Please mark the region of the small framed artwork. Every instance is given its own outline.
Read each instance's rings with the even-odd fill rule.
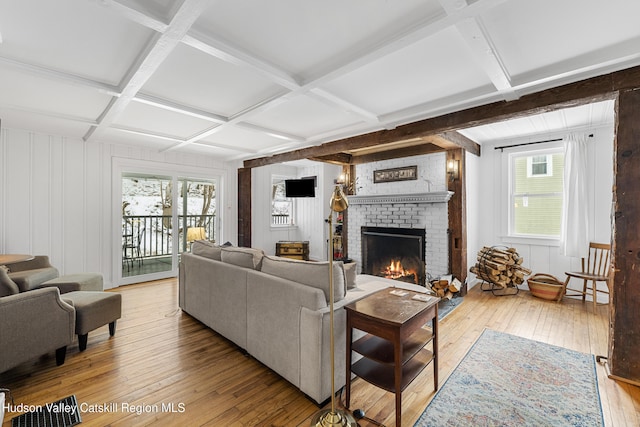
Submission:
[[[388,169],[378,170],[374,171],[374,183],[378,183],[399,181],[412,180],[417,180],[417,166],[407,166],[403,167]]]

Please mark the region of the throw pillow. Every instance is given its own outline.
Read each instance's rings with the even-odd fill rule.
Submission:
[[[192,254],[197,255],[216,260],[221,261],[221,246],[216,245],[210,241],[204,240],[197,240],[191,243],[191,250]]]
[[[272,256],[265,256],[262,263],[262,272],[323,290],[327,301],[329,301],[329,266],[328,262],[322,262],[300,261],[282,257]],[[334,263],[333,275],[334,279],[334,302],[342,300],[346,294],[343,264],[340,260]]]
[[[357,265],[354,261],[349,263],[344,263],[343,267],[345,273],[346,289],[348,290],[356,288]]]
[[[251,269],[260,270],[264,253],[262,250],[253,248],[235,247],[222,247],[221,252],[221,260],[224,262]]]

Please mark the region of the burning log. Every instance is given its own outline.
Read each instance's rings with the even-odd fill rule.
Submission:
[[[478,252],[476,264],[470,268],[470,272],[474,274],[483,281],[491,283],[501,288],[514,287],[520,284],[524,283],[525,276],[530,275],[532,271],[522,266],[523,258],[519,256],[515,248],[509,248],[505,250],[485,246]]]

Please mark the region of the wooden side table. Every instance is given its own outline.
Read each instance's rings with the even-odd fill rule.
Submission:
[[[19,262],[27,261],[33,259],[34,257],[33,255],[23,254],[0,254],[0,265],[7,265]]]
[[[396,397],[396,426],[401,427],[402,392],[429,363],[433,362],[434,374],[434,389],[438,390],[438,347],[437,343],[438,327],[437,309],[439,298],[396,288],[387,288],[346,306],[347,314],[346,380],[345,395],[347,408],[350,404],[351,372],[374,385],[394,393]],[[364,337],[352,343],[353,328],[368,332]],[[352,350],[365,357],[352,365]],[[413,299],[416,294],[428,297],[427,302]],[[431,320],[431,331],[423,329],[424,325]],[[432,352],[425,348],[430,341],[432,345]],[[390,293],[398,291],[404,295],[398,296]]]

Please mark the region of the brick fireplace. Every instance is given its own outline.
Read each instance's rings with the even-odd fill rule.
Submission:
[[[373,227],[362,226],[361,230],[362,240],[362,269],[363,273],[425,286],[425,229],[417,228]]]
[[[409,194],[349,196],[348,225],[348,249],[349,257],[358,263],[359,268],[364,272],[363,241],[363,227],[377,227],[387,229],[403,229],[424,230],[424,249],[423,254],[426,267],[426,275],[436,276],[447,274],[449,270],[448,202],[453,193],[448,191]]]

